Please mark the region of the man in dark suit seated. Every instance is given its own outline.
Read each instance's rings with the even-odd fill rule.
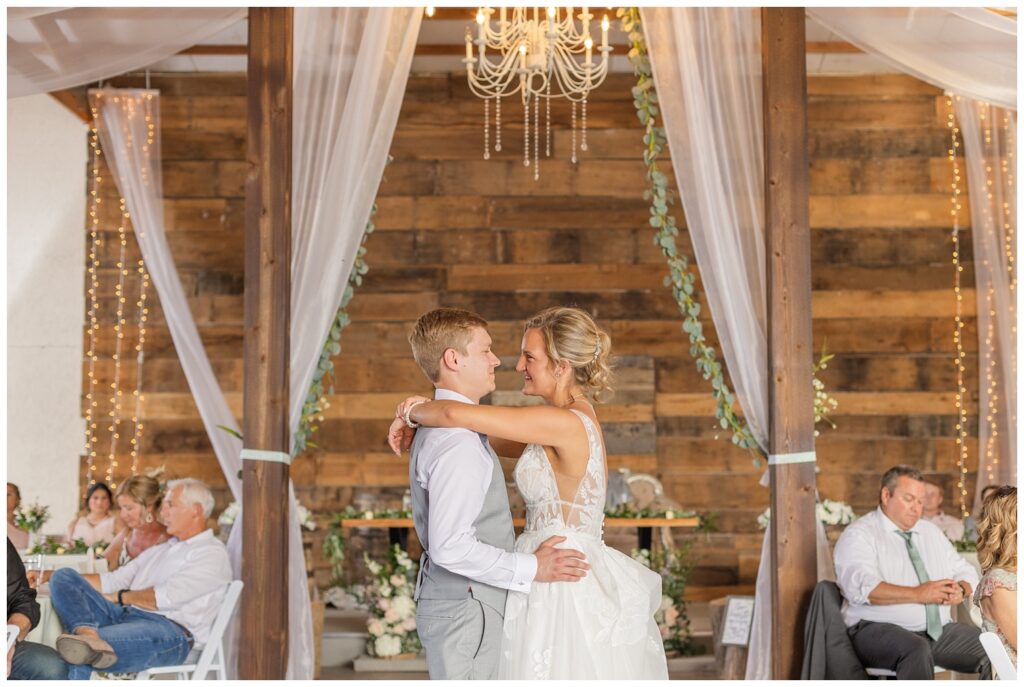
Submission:
[[[47,646],[24,640],[28,633],[38,624],[40,617],[40,609],[36,600],[36,590],[29,585],[24,566],[18,553],[9,538],[7,544],[7,624],[19,627],[18,641],[8,653],[7,677],[13,680],[67,680],[68,667],[55,650]]]

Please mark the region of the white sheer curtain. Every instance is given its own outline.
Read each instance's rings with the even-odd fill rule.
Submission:
[[[295,430],[320,351],[345,288],[380,180],[405,88],[422,12],[411,8],[297,9],[295,13],[295,54],[293,214],[293,289],[291,347],[291,425]],[[240,501],[240,441],[215,426],[221,424],[237,429],[200,342],[165,240],[161,206],[159,138],[144,144],[148,124],[154,121],[159,132],[158,96],[150,91],[111,91],[99,98],[101,139],[120,189],[124,194],[180,358],[201,415],[235,499]],[[306,573],[294,493],[290,486],[289,557],[289,680],[312,678],[314,651]],[[239,574],[242,518],[237,519],[228,545]]]
[[[760,14],[757,8],[642,8],[642,23],[652,62],[652,69],[675,173],[706,296],[737,397],[756,440],[766,450],[768,433],[766,259],[764,237],[764,181],[760,31]],[[766,530],[756,585],[754,616],[748,654],[746,679],[770,679],[771,599],[771,569],[770,530]],[[828,544],[822,524],[817,523],[818,579],[834,578]]]
[[[980,491],[989,484],[1016,484],[1017,394],[1016,263],[1016,112],[964,97],[955,97],[954,102],[965,152],[974,258],[979,344],[979,464],[974,509],[980,507]]]
[[[857,47],[924,81],[962,95],[1016,110],[1016,21],[982,8],[891,7],[836,8],[816,7],[807,9],[808,15]]]
[[[294,15],[293,101],[292,278],[290,351],[290,425],[294,436],[320,353],[340,303],[380,183],[405,90],[423,10],[415,8],[296,8]],[[314,648],[302,542],[294,490],[290,485],[289,556],[289,605],[292,628],[288,679],[311,679]],[[238,517],[228,542],[229,550],[240,557],[242,517]],[[298,655],[308,658],[298,665]],[[295,633],[296,624],[301,623],[301,632]]]
[[[130,7],[92,7],[86,8],[9,8],[7,12],[7,95],[14,97],[48,92],[94,82],[153,64],[222,31],[247,16],[247,8],[164,7],[160,8]]]

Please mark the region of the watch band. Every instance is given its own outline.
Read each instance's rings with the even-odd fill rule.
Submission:
[[[118,591],[117,596],[118,603],[121,607],[125,605],[124,603],[123,596],[126,590],[123,589]]]

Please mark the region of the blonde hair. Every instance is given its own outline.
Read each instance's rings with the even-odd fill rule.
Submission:
[[[123,495],[130,498],[141,505],[154,511],[158,511],[161,505],[163,494],[160,483],[152,477],[144,475],[134,475],[122,483],[118,488],[116,494],[117,498]]]
[[[600,402],[606,394],[611,395],[612,371],[610,337],[600,329],[589,314],[577,308],[567,307],[552,307],[542,311],[526,322],[526,329],[538,329],[544,337],[546,351],[554,366],[564,360],[572,367],[575,380],[588,396]]]
[[[451,308],[439,308],[426,313],[418,319],[409,339],[414,358],[427,377],[433,383],[438,383],[440,374],[440,362],[445,350],[453,348],[464,355],[468,353],[467,348],[472,338],[472,329],[477,328],[487,329],[487,321],[478,315],[466,310]]]
[[[978,561],[984,573],[994,568],[1000,568],[1016,572],[1017,562],[1017,489],[1013,486],[1001,486],[984,499],[977,527],[978,531],[977,549]]]

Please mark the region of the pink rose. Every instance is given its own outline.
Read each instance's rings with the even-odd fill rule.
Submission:
[[[387,623],[392,624],[398,621],[400,617],[399,613],[395,609],[391,608],[386,611],[384,615],[384,619]]]
[[[415,617],[409,617],[402,623],[402,627],[408,632],[410,632],[416,629],[416,621]]]
[[[674,607],[667,609],[665,619],[667,626],[674,626],[679,618],[679,613]]]
[[[669,635],[669,630],[667,626],[662,626],[658,629],[660,629],[660,633],[663,639],[667,639]]]
[[[378,602],[378,608],[382,611],[388,611],[390,608],[390,602],[386,599],[380,599]]]

